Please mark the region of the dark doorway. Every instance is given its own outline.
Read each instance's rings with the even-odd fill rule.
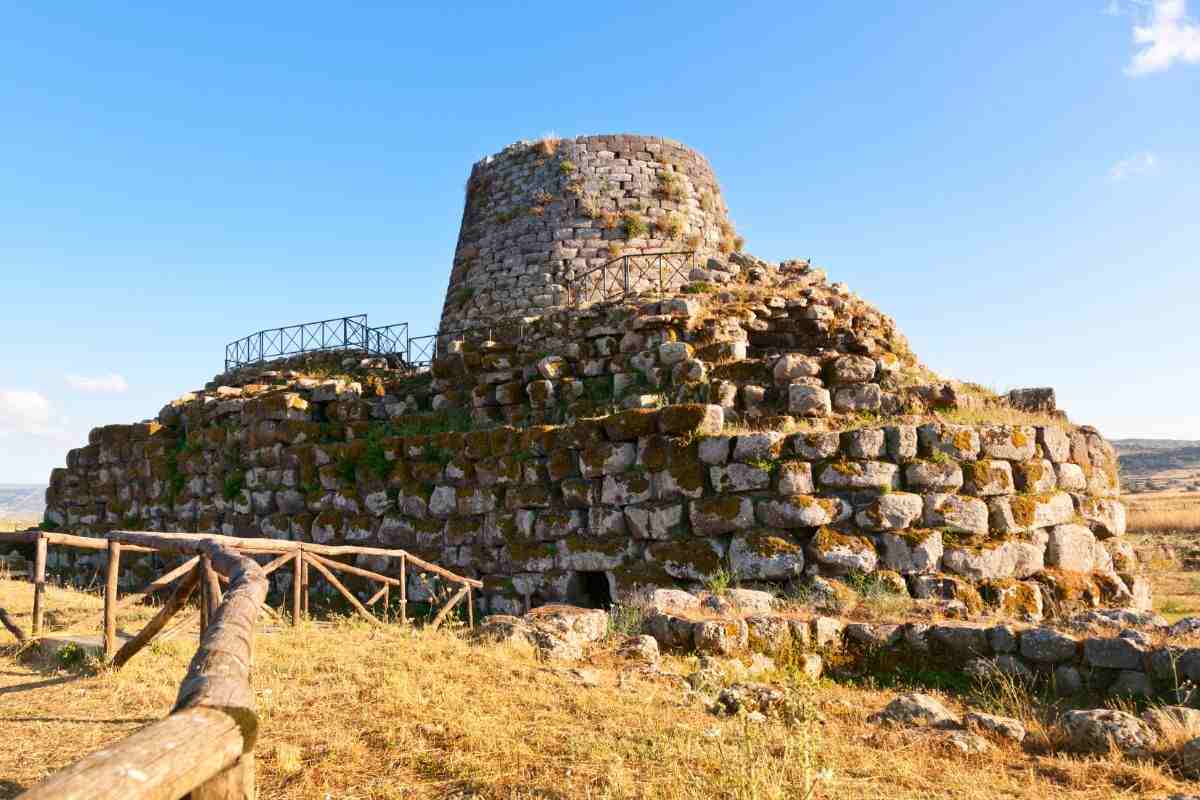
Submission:
[[[571,600],[574,604],[588,608],[609,609],[613,603],[610,586],[607,574],[601,571],[581,571],[576,573]]]

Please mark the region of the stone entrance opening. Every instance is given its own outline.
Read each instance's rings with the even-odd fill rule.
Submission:
[[[569,603],[586,608],[609,609],[613,603],[610,586],[607,574],[602,571],[579,571],[575,575],[569,587]]]

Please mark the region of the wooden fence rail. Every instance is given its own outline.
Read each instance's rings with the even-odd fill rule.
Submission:
[[[270,572],[289,565],[293,568],[292,619],[296,623],[306,614],[310,567],[316,571],[372,624],[383,624],[369,609],[394,586],[399,588],[401,621],[408,622],[406,579],[409,564],[460,586],[429,623],[437,628],[463,598],[467,598],[468,622],[473,627],[472,591],[483,587],[480,581],[458,575],[401,550],[229,537],[220,535],[116,531],[101,539],[36,530],[0,534],[0,543],[33,543],[35,547],[32,635],[28,637],[1,607],[0,620],[22,644],[42,636],[47,548],[56,545],[107,552],[103,629],[104,658],[118,669],[158,635],[198,590],[202,636],[170,715],[56,773],[20,796],[29,800],[97,799],[174,800],[187,795],[196,800],[252,800],[255,796],[253,750],[258,722],[250,680],[254,627],[260,610],[276,614],[266,603]],[[123,599],[118,598],[120,564],[125,552],[181,554],[186,560]],[[141,631],[117,649],[117,610],[173,584],[171,595]],[[362,554],[399,560],[399,578],[339,562],[334,557]],[[337,572],[373,581],[382,587],[364,604],[335,576]],[[262,565],[252,556],[276,556]]]

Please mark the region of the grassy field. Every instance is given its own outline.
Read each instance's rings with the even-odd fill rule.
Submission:
[[[1154,591],[1155,610],[1171,621],[1187,616],[1200,615],[1200,492],[1159,492],[1127,495],[1123,497],[1129,508],[1128,536],[1138,549],[1148,571]]]
[[[1024,699],[992,697],[987,707],[1025,715],[1031,731],[1027,750],[1008,743],[980,756],[954,753],[926,734],[878,728],[865,720],[895,693],[834,683],[805,684],[781,673],[767,677],[791,683],[789,719],[758,723],[710,715],[688,692],[682,677],[695,667],[691,659],[667,657],[658,671],[619,659],[613,646],[601,646],[583,665],[542,663],[526,650],[504,645],[473,645],[458,630],[431,634],[391,626],[377,629],[347,619],[331,625],[267,629],[257,637],[255,685],[262,722],[258,756],[261,798],[720,798],[885,798],[895,800],[934,798],[1123,798],[1157,796],[1187,789],[1160,766],[1112,757],[1076,757],[1059,752],[1057,737]],[[195,628],[139,655],[120,673],[85,664],[68,668],[17,651],[7,633],[0,633],[0,773],[0,797],[12,797],[47,774],[167,713],[195,642]],[[94,631],[101,606],[96,596],[56,590],[49,594],[52,624]],[[0,603],[28,627],[29,584],[0,580]]]

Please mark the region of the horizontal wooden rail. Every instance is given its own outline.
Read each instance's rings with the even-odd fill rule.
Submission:
[[[190,793],[193,800],[251,800],[255,797],[253,752],[258,724],[250,678],[254,625],[268,589],[268,581],[257,562],[212,542],[197,542],[194,546],[215,571],[229,578],[231,586],[209,622],[183,681],[171,715],[106,748],[101,749],[46,779],[21,796],[27,800],[92,799],[175,800]],[[201,577],[195,570],[186,584],[189,594]]]

